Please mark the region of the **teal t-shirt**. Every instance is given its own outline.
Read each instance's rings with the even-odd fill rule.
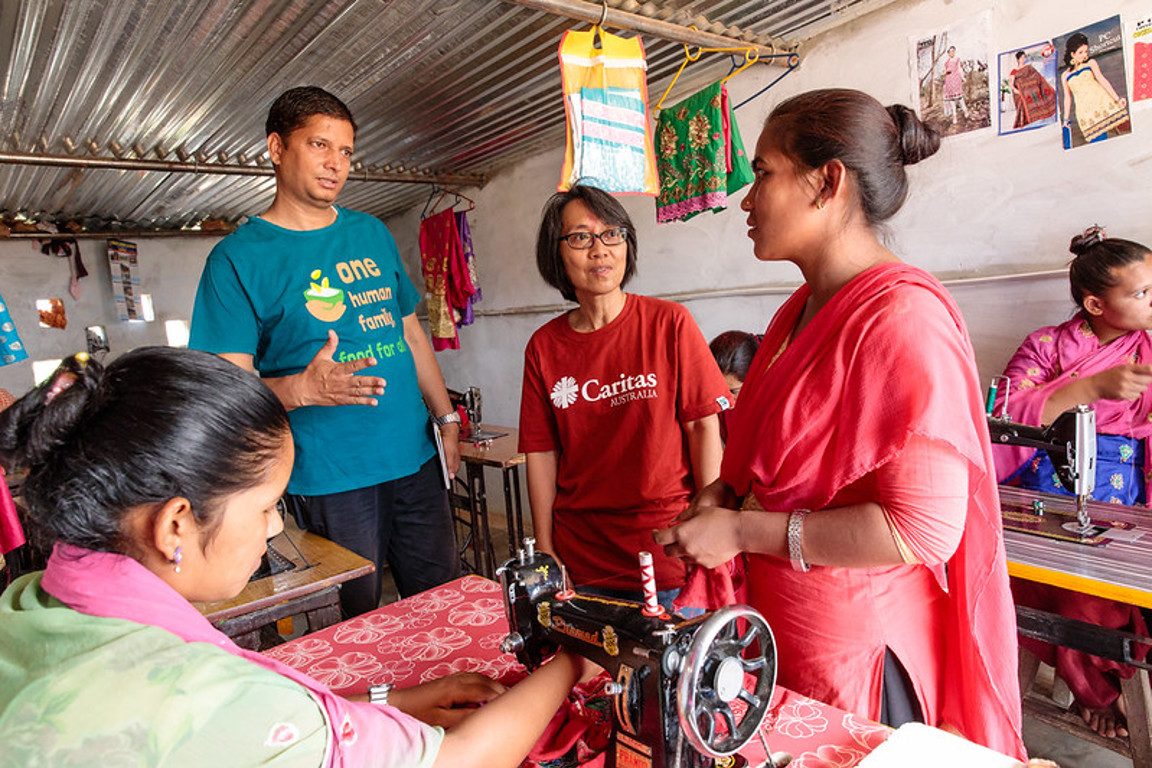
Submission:
[[[337,362],[372,356],[378,364],[359,373],[385,378],[386,387],[376,406],[306,406],[289,411],[297,458],[287,490],[293,494],[318,495],[352,490],[411,475],[435,453],[412,354],[403,337],[403,318],[413,313],[420,297],[402,266],[393,236],[378,218],[338,207],[336,221],[326,228],[304,231],[289,230],[254,217],[216,245],[205,264],[193,309],[189,347],[210,352],[251,354],[262,377],[278,377],[301,372],[325,343],[330,328],[338,334]]]

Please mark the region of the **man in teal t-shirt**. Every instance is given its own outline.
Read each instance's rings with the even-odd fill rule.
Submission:
[[[272,105],[266,125],[269,153],[276,170],[276,197],[267,212],[251,219],[215,246],[203,270],[194,306],[189,347],[210,351],[259,374],[288,409],[297,456],[286,500],[301,525],[374,561],[378,571],[388,562],[402,598],[438,585],[459,575],[451,515],[428,416],[430,410],[441,428],[449,471],[454,474],[459,465],[458,422],[430,344],[414,312],[420,296],[402,266],[393,236],[377,218],[333,205],[348,175],[356,127],[350,111],[338,98],[316,87],[286,90]],[[344,585],[340,598],[347,616],[375,609],[381,596],[378,573]]]

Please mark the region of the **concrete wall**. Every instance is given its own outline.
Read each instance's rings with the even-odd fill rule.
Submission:
[[[1152,172],[1152,101],[1133,105],[1134,134],[1065,152],[1056,126],[1000,138],[994,128],[946,139],[940,153],[910,170],[913,184],[907,205],[891,223],[886,241],[899,256],[946,279],[964,277],[977,280],[948,282],[968,320],[984,379],[998,373],[1023,336],[1035,327],[1064,320],[1072,309],[1063,272],[1070,236],[1092,222],[1106,225],[1113,234],[1152,244],[1151,197],[1143,175]],[[470,218],[484,296],[477,324],[461,330],[462,350],[437,354],[450,387],[481,386],[487,422],[517,424],[523,349],[532,331],[561,310],[562,298],[540,280],[534,265],[534,239],[542,203],[555,190],[563,155],[561,147],[509,169],[473,195],[478,206]],[[993,77],[997,53],[1054,37],[1118,12],[1128,24],[1148,8],[1136,0],[1107,0],[1092,7],[1065,0],[903,0],[815,40],[806,48],[802,67],[736,113],[743,136],[751,146],[769,109],[785,97],[817,87],[842,86],[864,89],[884,102],[911,103],[914,78],[909,71],[908,36],[931,32],[989,11]],[[66,263],[40,255],[29,242],[0,242],[1,290],[33,357],[58,357],[84,347],[83,326],[105,323],[115,353],[140,344],[164,343],[163,319],[188,317],[200,270],[214,238],[139,239],[142,277],[155,298],[157,323],[125,324],[115,319],[101,241],[81,241],[91,273],[81,303],[68,298]],[[708,338],[731,327],[762,332],[772,314],[801,277],[789,264],[761,264],[753,258],[738,198],[725,213],[701,215],[689,222],[656,226],[652,199],[632,197],[622,199],[639,230],[639,272],[628,290],[653,295],[716,293],[684,301]],[[418,210],[389,220],[411,276],[421,286],[417,246]],[[65,297],[70,326],[64,331],[36,329],[35,298]],[[779,71],[758,66],[732,79],[728,85],[736,103],[766,85]],[[19,393],[31,384],[30,365],[23,363],[0,369],[0,385]]]
[[[58,359],[85,349],[85,326],[97,324],[105,326],[112,356],[139,346],[166,344],[165,321],[175,319],[189,320],[199,275],[206,257],[218,238],[201,236],[183,238],[140,238],[136,240],[142,291],[152,294],[156,320],[149,323],[120,321],[112,296],[105,240],[83,239],[79,244],[89,276],[81,280],[82,294],[78,302],[69,293],[69,268],[67,260],[42,254],[34,240],[0,241],[0,289],[30,359],[0,368],[0,386],[18,395],[33,385],[32,360]],[[36,299],[61,298],[64,303],[68,322],[65,329],[39,328]]]

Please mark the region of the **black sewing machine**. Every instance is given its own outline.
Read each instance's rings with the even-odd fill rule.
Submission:
[[[641,603],[579,594],[567,588],[564,575],[551,556],[534,551],[533,540],[526,538],[518,556],[498,569],[510,631],[501,648],[513,654],[530,670],[536,669],[560,647],[579,654],[602,666],[615,679],[605,689],[613,698],[613,730],[605,761],[608,768],[711,768],[718,766],[739,768],[749,763],[735,752],[758,734],[773,692],[776,673],[775,643],[769,626],[758,612],[747,606],[731,606],[688,621],[654,606]]]
[[[463,407],[467,415],[468,425],[462,429],[459,436],[459,440],[480,444],[508,434],[508,433],[483,429],[481,425],[482,419],[482,396],[479,388],[475,386],[469,386],[465,393],[450,389],[448,391],[451,403],[455,407]]]
[[[1096,427],[1095,412],[1086,405],[1080,405],[1061,414],[1047,427],[1038,427],[1011,422],[1006,412],[1007,397],[1001,417],[992,414],[995,391],[995,381],[988,397],[988,423],[992,442],[1041,449],[1047,452],[1062,486],[1077,498],[1077,522],[1064,525],[1067,530],[1085,536],[1094,530],[1086,506],[1095,487],[1096,471]]]

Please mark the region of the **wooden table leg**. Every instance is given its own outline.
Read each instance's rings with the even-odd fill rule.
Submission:
[[[514,465],[503,470],[503,479],[506,515],[507,516],[509,557],[515,557],[518,548],[523,545],[524,531],[522,504],[520,491],[518,466]]]
[[[1027,695],[1035,680],[1039,669],[1040,661],[1037,656],[1022,646],[1018,648],[1018,675],[1021,698]]]
[[[256,651],[263,650],[261,640],[261,628],[291,615],[304,614],[309,623],[309,631],[314,631],[339,622],[341,618],[339,603],[339,586],[331,586],[321,591],[299,598],[288,600],[278,604],[216,623],[216,627],[234,640],[240,647]]]
[[[467,463],[468,484],[472,507],[473,539],[477,573],[490,579],[495,577],[495,557],[489,523],[484,467],[473,463]]]
[[[1148,672],[1138,668],[1135,675],[1128,679],[1122,681],[1122,695],[1126,706],[1130,745],[1133,768],[1152,768],[1152,713],[1152,692],[1150,688]]]

